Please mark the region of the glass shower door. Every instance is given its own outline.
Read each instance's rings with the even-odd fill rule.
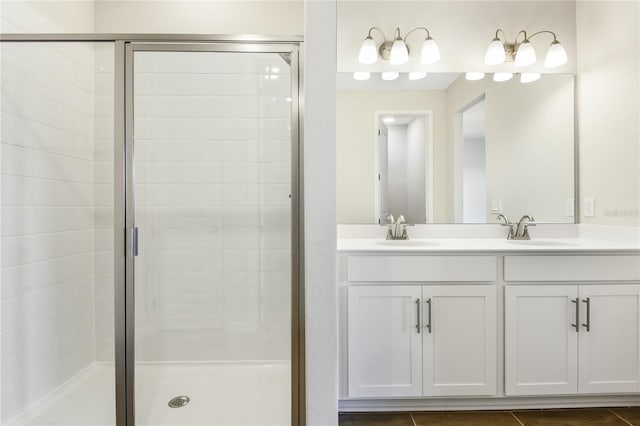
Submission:
[[[229,45],[132,45],[129,52],[129,76],[133,84],[130,101],[133,137],[126,138],[133,155],[129,199],[134,201],[132,216],[137,232],[134,284],[135,302],[135,425],[290,425],[292,416],[292,301],[296,223],[296,161],[297,119],[292,112],[292,98],[296,98],[297,72],[290,67],[291,48],[242,45],[239,52]]]

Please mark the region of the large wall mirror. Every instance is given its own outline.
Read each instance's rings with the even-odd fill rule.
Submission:
[[[408,223],[494,223],[501,212],[514,221],[524,214],[530,214],[539,222],[574,223],[575,172],[574,101],[574,77],[570,74],[545,74],[537,81],[522,83],[518,76],[508,81],[495,82],[490,75],[473,82],[460,73],[434,73],[414,82],[405,73],[393,81],[383,81],[378,73],[365,81],[354,80],[352,73],[338,73],[337,111],[338,223],[384,223],[388,214],[405,216]]]

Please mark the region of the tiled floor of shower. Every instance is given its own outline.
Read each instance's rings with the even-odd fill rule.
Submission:
[[[179,363],[137,364],[136,379],[136,425],[157,426],[223,425],[227,426],[254,425],[290,425],[290,363]],[[102,426],[115,424],[114,367],[109,364],[95,364],[23,415],[8,424],[13,425],[30,426],[41,425],[70,426]],[[186,395],[192,399],[189,404],[180,408],[169,408],[168,403],[172,397]]]

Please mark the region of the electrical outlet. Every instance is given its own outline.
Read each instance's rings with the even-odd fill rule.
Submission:
[[[565,199],[565,213],[567,217],[574,217],[575,207],[574,199],[572,198],[569,198]]]
[[[587,217],[594,217],[595,215],[595,198],[589,197],[591,198],[584,198],[584,216]]]

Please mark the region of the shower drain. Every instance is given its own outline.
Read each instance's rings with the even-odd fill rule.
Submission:
[[[168,406],[172,408],[180,408],[185,406],[190,402],[190,398],[187,396],[178,396],[173,398],[168,402]]]

